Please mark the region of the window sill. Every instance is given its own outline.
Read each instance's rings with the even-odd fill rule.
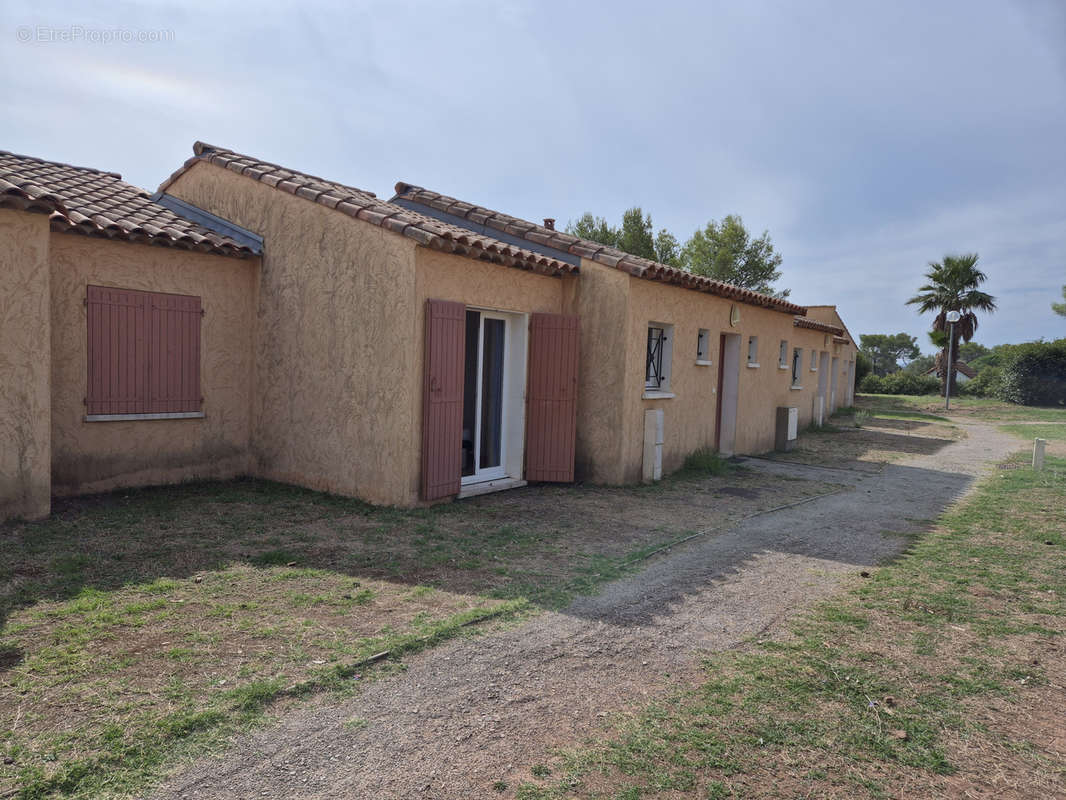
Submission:
[[[757,363],[749,362],[745,365],[749,368],[759,368],[761,364]]]
[[[712,366],[712,361],[698,359],[695,361],[695,365],[700,366],[708,366],[706,367]]]
[[[810,372],[817,372],[819,368],[815,367],[811,367],[813,368],[810,368]]]
[[[642,399],[650,400],[665,399],[672,399],[676,396],[673,392],[656,390],[645,390],[642,395]]]
[[[84,422],[132,421],[139,420],[191,419],[205,417],[205,412],[198,412],[147,413],[141,414],[89,414],[84,417]]]
[[[785,370],[789,369],[789,365],[785,364],[780,364],[780,362],[778,366],[779,370]]]
[[[803,387],[802,385],[794,385],[790,387],[791,392],[792,391],[800,391],[804,388]]]

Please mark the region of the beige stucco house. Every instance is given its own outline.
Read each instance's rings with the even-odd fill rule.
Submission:
[[[250,474],[364,498],[375,503],[406,505],[506,488],[532,480],[620,483],[659,477],[701,446],[739,454],[773,449],[778,408],[796,408],[794,425],[804,425],[851,401],[856,346],[833,307],[808,308],[692,275],[404,183],[390,203],[374,194],[197,142],[194,156],[151,196],[113,175],[6,154],[0,161],[0,244],[3,248],[0,309],[0,414],[4,448],[0,458],[0,516],[47,514],[49,496],[192,478]]]
[[[609,247],[405,183],[398,183],[392,202],[454,225],[463,226],[527,245],[548,256],[572,260],[580,269],[579,278],[568,282],[564,311],[581,319],[581,345],[577,437],[577,477],[600,483],[627,483],[677,469],[691,451],[706,447],[727,454],[764,452],[774,448],[777,408],[797,408],[797,426],[804,426],[853,401],[855,344],[833,306],[805,307],[678,270]]]
[[[0,152],[0,516],[42,517],[49,513],[51,496],[101,491],[120,486],[173,482],[194,477],[226,478],[250,472],[252,344],[255,325],[254,298],[260,263],[253,247],[179,216],[115,174]],[[195,300],[200,303],[194,312],[164,307]]]

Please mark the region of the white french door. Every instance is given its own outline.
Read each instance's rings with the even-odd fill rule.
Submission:
[[[507,315],[486,311],[468,309],[466,313],[466,347],[464,387],[462,446],[462,484],[468,484],[494,480],[507,476],[507,438],[504,434],[508,424],[509,405],[507,395],[508,377],[509,319]]]

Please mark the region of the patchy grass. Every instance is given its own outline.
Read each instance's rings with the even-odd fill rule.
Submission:
[[[812,426],[803,433],[792,451],[775,453],[773,459],[827,466],[832,466],[867,471],[877,471],[886,463],[897,461],[910,456],[933,453],[966,435],[962,429],[943,418],[904,412],[894,413],[879,411],[874,412],[860,407],[840,408],[830,419],[829,423],[821,427]]]
[[[736,470],[715,451],[708,448],[702,448],[691,453],[685,460],[681,470],[677,477],[723,476]]]
[[[1066,421],[1066,409],[1059,407],[1034,407],[1017,405],[989,398],[963,397],[952,397],[950,412],[944,409],[944,398],[937,395],[919,396],[865,394],[856,396],[854,406],[864,408],[880,416],[886,413],[899,413],[943,416],[964,417],[993,421]]]
[[[615,718],[605,738],[557,757],[552,778],[526,782],[515,796],[532,800],[553,798],[744,797],[891,797],[970,796],[1045,797],[1066,796],[1066,753],[1061,714],[1066,694],[1066,459],[1052,459],[1042,474],[1025,469],[1020,455],[1014,468],[987,478],[966,502],[947,513],[903,558],[882,568],[796,624],[787,640],[754,642],[743,652],[717,654],[706,661],[703,684],[643,711]]]
[[[863,411],[879,419],[890,419],[920,422],[936,422],[951,423],[950,419],[942,415],[903,410],[893,410],[885,408],[871,408],[860,402],[857,406],[841,408],[835,413],[839,416],[847,416]]]
[[[1066,457],[1066,418],[1060,423],[1046,423],[1040,422],[1007,424],[999,426],[1001,430],[1016,436],[1032,447],[1035,438],[1042,438],[1046,440],[1046,453],[1053,456]]]
[[[1035,438],[1043,438],[1050,441],[1061,441],[1066,440],[1066,419],[1057,424],[1043,424],[1039,423],[1029,424],[1017,424],[1001,425],[1000,429],[1024,439],[1031,441]]]
[[[653,488],[535,487],[431,508],[397,510],[263,481],[191,484],[58,501],[52,519],[39,523],[5,523],[0,530],[0,797],[94,797],[138,794],[176,760],[221,745],[235,733],[320,692],[351,693],[410,654],[494,620],[504,623],[539,607],[556,608],[635,567],[636,560],[688,532],[828,490],[824,483],[775,480],[732,468],[704,455]],[[362,663],[387,650],[389,657]]]

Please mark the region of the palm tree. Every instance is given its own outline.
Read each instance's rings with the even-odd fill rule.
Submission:
[[[933,332],[943,332],[945,341],[943,350],[939,357],[943,393],[954,392],[956,371],[954,363],[948,364],[948,348],[957,355],[959,338],[969,343],[979,326],[975,311],[993,312],[996,308],[994,297],[978,288],[988,277],[977,268],[978,255],[973,253],[959,256],[946,255],[940,263],[930,262],[926,277],[929,282],[919,288],[919,293],[906,302],[918,306],[919,313],[936,312],[933,327]],[[960,313],[960,319],[954,326],[953,341],[946,341],[950,326],[945,317],[952,310]]]

